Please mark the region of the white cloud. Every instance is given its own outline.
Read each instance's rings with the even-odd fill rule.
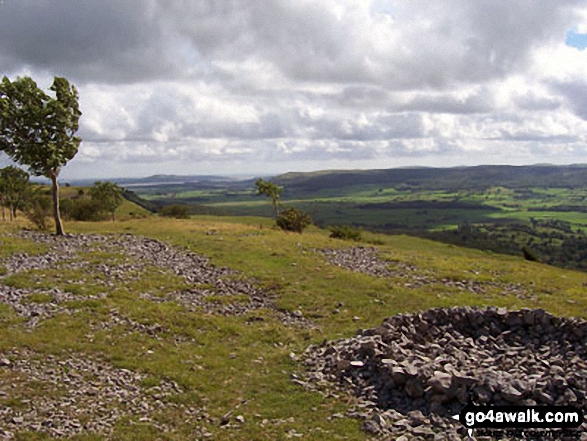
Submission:
[[[84,140],[78,155],[66,169],[89,174],[91,165],[107,174],[127,170],[119,163],[134,163],[133,172],[180,169],[184,172],[229,171],[243,168],[276,171],[337,166],[389,166],[424,163],[428,165],[510,161],[543,162],[564,160],[582,162],[587,138],[587,52],[564,45],[567,31],[583,32],[587,19],[587,7],[579,0],[550,2],[493,0],[431,2],[423,0],[335,0],[286,2],[279,0],[201,0],[195,3],[179,0],[130,0],[126,2],[77,0],[21,0],[4,4],[0,16],[0,62],[9,76],[30,75],[46,88],[54,75],[65,75],[79,87],[82,113],[80,133]]]

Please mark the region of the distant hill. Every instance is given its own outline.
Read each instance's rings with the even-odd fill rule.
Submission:
[[[502,186],[510,188],[535,187],[563,187],[567,188],[582,187],[587,187],[587,165],[574,164],[569,166],[542,165],[522,166],[497,166],[489,165],[469,167],[441,168],[406,168],[363,170],[329,170],[307,173],[288,173],[276,176],[274,181],[292,191],[310,192],[322,189],[361,185],[379,185],[387,187],[411,187],[421,189],[440,189],[447,190],[470,189],[481,189],[493,186]]]
[[[132,178],[128,179],[124,178],[114,179],[112,180],[122,185],[130,186],[137,185],[164,184],[177,184],[201,182],[231,181],[232,179],[226,177],[213,175],[172,175],[158,174],[143,178]]]
[[[204,185],[211,184],[216,184],[229,185],[232,183],[239,182],[241,179],[234,177],[214,175],[174,175],[158,174],[142,178],[126,178],[122,177],[118,178],[92,179],[79,179],[67,180],[71,185],[86,186],[91,186],[97,181],[106,181],[113,182],[124,187],[153,186],[172,185],[195,184],[200,184]]]

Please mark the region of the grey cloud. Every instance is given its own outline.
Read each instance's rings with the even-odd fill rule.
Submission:
[[[486,0],[471,2],[454,1],[436,2],[418,1],[399,3],[402,7],[398,13],[397,24],[404,27],[402,35],[406,50],[402,55],[389,54],[387,59],[391,66],[390,87],[420,87],[443,88],[454,83],[478,83],[501,77],[524,69],[527,65],[531,49],[545,42],[561,38],[574,16],[574,10],[569,7],[579,3],[574,1],[556,2],[538,2],[527,0],[513,2],[505,0],[494,1]],[[412,28],[408,22],[403,23],[402,18],[408,21],[414,17],[422,19]],[[423,22],[427,24],[426,30],[417,25]]]
[[[366,83],[392,90],[427,87],[446,88],[458,83],[483,82],[509,74],[526,66],[530,48],[564,34],[574,16],[572,6],[580,2],[571,0],[548,2],[497,0],[431,2],[420,0],[394,3],[394,22],[385,24],[388,34],[375,34],[377,27],[383,26],[382,15],[369,16],[369,8],[348,8],[337,14],[329,2],[284,2],[280,0],[250,0],[243,2],[228,0],[129,0],[125,1],[57,0],[12,0],[4,4],[0,20],[0,57],[7,58],[12,68],[25,65],[73,75],[83,81],[116,82],[145,81],[152,78],[180,77],[192,74],[224,82],[231,69],[217,67],[225,61],[236,64],[251,60],[267,63],[292,80],[331,83]]]
[[[324,139],[347,140],[365,141],[384,140],[396,138],[420,138],[424,131],[421,115],[416,113],[386,113],[380,112],[331,112],[319,117],[310,117],[306,115],[298,115],[298,121],[292,121],[299,127],[298,132],[305,128],[305,137],[311,139]]]
[[[529,92],[515,96],[513,100],[517,107],[524,110],[534,111],[537,110],[546,110],[551,111],[559,108],[562,104],[561,99],[557,97],[539,96],[534,91],[529,91]]]
[[[388,107],[392,98],[391,93],[382,87],[378,86],[352,85],[346,87],[338,94],[331,96],[330,99],[338,105],[348,107],[375,108]]]
[[[512,133],[507,130],[500,130],[501,134],[498,138],[488,138],[486,139],[505,141],[530,142],[537,142],[555,144],[567,144],[580,141],[580,140],[577,136],[565,135],[552,135],[541,133],[526,132],[516,133]]]
[[[578,80],[565,82],[551,82],[549,87],[564,97],[569,108],[578,116],[584,120],[587,120],[587,81],[582,79]]]
[[[8,62],[8,69],[26,65],[39,69],[44,69],[82,81],[109,82],[126,82],[149,79],[170,75],[174,68],[174,62],[166,57],[165,36],[158,20],[154,0],[127,0],[123,2],[115,0],[94,1],[86,0],[20,0],[7,2],[0,7],[0,53]]]
[[[487,88],[483,88],[462,98],[450,93],[418,93],[405,104],[398,107],[402,110],[419,111],[437,113],[470,114],[471,113],[485,113],[489,112],[495,108],[494,98],[492,93]]]

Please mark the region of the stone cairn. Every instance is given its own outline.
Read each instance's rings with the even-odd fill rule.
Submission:
[[[307,372],[296,382],[310,389],[333,395],[350,392],[357,397],[358,403],[351,415],[362,418],[364,429],[385,439],[462,439],[467,436],[464,427],[452,418],[470,401],[478,405],[574,405],[587,413],[587,321],[573,318],[558,318],[539,309],[514,311],[493,307],[482,309],[467,307],[455,307],[446,309],[434,309],[415,314],[402,314],[387,319],[377,328],[358,331],[355,337],[308,347],[303,357]],[[587,426],[585,422],[581,428],[584,435],[576,439],[587,439]]]

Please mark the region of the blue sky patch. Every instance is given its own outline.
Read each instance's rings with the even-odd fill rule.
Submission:
[[[583,33],[578,33],[570,29],[567,33],[565,42],[567,46],[575,47],[581,50],[587,49],[587,34]]]

